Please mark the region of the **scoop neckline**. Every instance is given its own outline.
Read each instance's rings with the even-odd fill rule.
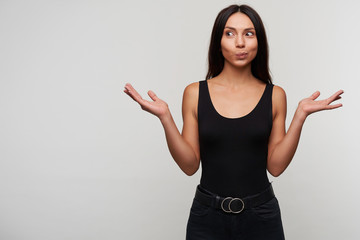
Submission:
[[[206,87],[211,106],[212,106],[212,108],[217,115],[224,119],[231,120],[237,120],[245,118],[252,114],[258,107],[258,106],[264,97],[266,91],[268,87],[269,83],[266,83],[265,87],[261,96],[259,100],[255,106],[250,112],[243,116],[239,117],[232,118],[221,115],[216,109],[213,103],[211,98],[209,89],[208,84],[208,80],[205,80]]]

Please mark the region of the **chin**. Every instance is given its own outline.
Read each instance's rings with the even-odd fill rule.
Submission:
[[[251,66],[251,62],[246,61],[246,62],[243,61],[239,62],[241,61],[238,61],[234,62],[228,62],[230,65],[236,68],[244,68],[249,66],[250,64]]]

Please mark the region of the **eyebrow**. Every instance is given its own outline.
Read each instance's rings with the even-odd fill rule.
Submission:
[[[228,26],[225,26],[225,28],[230,28],[228,29],[236,30],[236,28]],[[250,27],[251,28],[245,28],[244,31],[252,30],[256,30],[255,29]]]

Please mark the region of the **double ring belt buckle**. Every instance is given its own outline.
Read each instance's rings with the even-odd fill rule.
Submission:
[[[238,198],[226,197],[221,203],[221,207],[223,211],[229,213],[233,213],[237,214],[243,211],[245,206],[244,201],[242,199]],[[233,208],[235,205],[237,209],[233,210],[231,206],[233,205]],[[239,206],[239,203],[241,203],[241,206]],[[228,201],[228,203],[224,203],[227,201]],[[225,204],[225,208],[224,206]]]

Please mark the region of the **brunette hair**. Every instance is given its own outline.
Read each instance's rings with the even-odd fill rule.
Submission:
[[[230,5],[230,6],[220,11],[215,21],[212,31],[211,38],[208,55],[208,71],[206,77],[208,79],[215,77],[220,74],[223,69],[224,65],[224,58],[221,51],[221,41],[225,25],[229,17],[236,12],[240,12],[248,16],[254,25],[258,43],[258,50],[256,56],[251,63],[251,70],[253,75],[257,78],[266,83],[272,83],[272,81],[269,70],[268,60],[269,56],[267,39],[264,26],[262,21],[258,13],[252,8],[246,5]]]

